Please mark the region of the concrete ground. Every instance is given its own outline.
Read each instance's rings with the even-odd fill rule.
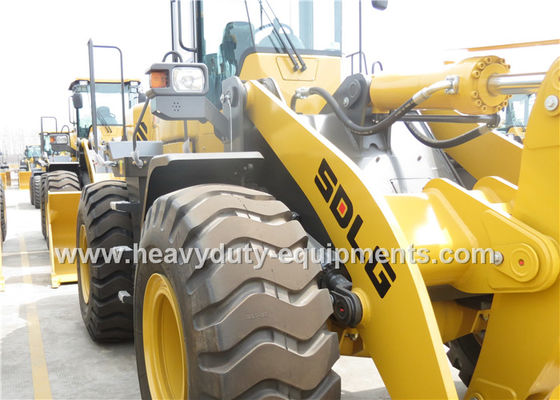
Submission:
[[[49,254],[41,233],[40,220],[40,211],[29,204],[29,194],[27,190],[7,189],[8,234],[3,249],[3,274],[6,281],[5,292],[0,293],[0,399],[56,398],[63,399],[135,399],[140,397],[137,378],[134,349],[132,343],[99,345],[91,341],[83,325],[79,309],[77,284],[62,285],[59,289],[51,289]],[[371,359],[343,357],[335,364],[335,369],[342,378],[342,399],[386,399],[390,398]],[[457,378],[457,371],[453,369],[454,379],[461,398],[466,389]]]

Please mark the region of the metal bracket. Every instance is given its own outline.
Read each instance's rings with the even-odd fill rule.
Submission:
[[[140,211],[140,203],[138,202],[122,201],[114,201],[110,203],[111,210],[116,211],[127,212],[132,214],[141,212]]]
[[[347,279],[336,270],[332,265],[327,265],[324,271],[324,282],[330,293],[333,305],[333,315],[336,321],[345,326],[354,327],[360,323],[363,315],[363,310],[361,302],[358,296],[351,291],[352,287],[352,282]]]

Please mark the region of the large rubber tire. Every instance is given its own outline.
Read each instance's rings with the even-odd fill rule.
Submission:
[[[34,197],[34,193],[35,195],[33,188],[33,180],[34,176],[32,174],[29,179],[29,188],[30,200],[30,204],[33,205],[35,204]]]
[[[305,269],[300,263],[284,264],[269,255],[262,268],[257,270],[253,264],[225,264],[206,262],[202,268],[196,268],[197,258],[187,263],[151,263],[140,258],[135,278],[134,309],[134,326],[136,357],[141,394],[144,399],[154,398],[233,399],[243,398],[316,399],[340,397],[340,377],[331,369],[338,357],[337,334],[327,331],[326,322],[333,310],[328,290],[318,288],[317,279],[322,267],[314,264]],[[141,237],[141,247],[149,253],[151,249],[216,249],[223,243],[227,247],[257,247],[270,249],[306,247],[308,238],[299,222],[295,221],[286,206],[266,193],[231,185],[198,185],[162,196],[155,201],[147,214]]]
[[[81,189],[79,179],[76,173],[68,171],[64,171],[55,171],[44,174],[41,175],[40,205],[41,211],[41,224],[43,237],[46,239],[48,247],[48,240],[47,223],[46,219],[47,215],[47,210],[48,192],[80,191]]]
[[[481,349],[481,344],[475,335],[471,333],[453,340],[446,344],[449,348],[447,355],[453,367],[459,370],[459,376],[462,382],[468,387],[472,378],[478,359]]]
[[[5,191],[3,183],[0,183],[0,226],[2,237],[2,241],[5,241],[7,233],[7,219],[6,204],[6,200]]]
[[[77,260],[78,272],[78,279],[79,301],[82,318],[89,334],[94,341],[102,342],[128,340],[133,337],[132,309],[131,304],[123,304],[118,297],[118,291],[123,290],[133,293],[133,264],[122,261],[118,263],[113,260],[109,262],[100,258],[97,262],[83,263]],[[125,182],[117,181],[105,181],[87,185],[83,190],[79,205],[77,223],[77,248],[89,248],[93,252],[104,250],[108,254],[112,248],[124,246],[133,249],[133,238],[131,216],[126,212],[111,210],[110,203],[114,201],[128,201],[128,194]]]
[[[46,224],[46,203],[45,205],[46,200],[45,195],[46,197],[46,190],[47,174],[42,174],[40,182],[40,200],[41,222],[41,229],[43,237],[47,242],[47,247],[48,245],[47,231]]]
[[[33,203],[32,203],[36,209],[39,209],[41,205],[40,196],[41,175],[36,175],[34,176],[33,176],[30,188],[33,192]]]

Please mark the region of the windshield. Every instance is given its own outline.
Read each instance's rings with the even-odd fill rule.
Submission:
[[[221,8],[213,6],[214,2],[208,1],[200,3],[203,8],[201,12],[202,38],[200,42],[199,57],[208,66],[210,78],[210,90],[209,97],[215,104],[219,104],[219,95],[221,91],[221,81],[231,76],[240,74],[245,57],[249,54],[258,52],[265,53],[289,54],[295,64],[298,63],[297,55],[320,55],[341,56],[341,36],[342,0],[229,0],[227,13]]]
[[[27,148],[26,152],[27,152],[26,156],[30,158],[31,157],[40,157],[41,155],[41,151],[40,146],[31,146]]]
[[[521,128],[525,129],[528,122],[529,116],[535,100],[535,94],[517,94],[519,95],[514,95],[509,99],[507,107],[500,111],[500,125],[497,129],[505,133],[509,133],[512,128]]]
[[[109,83],[96,83],[95,87],[96,93],[97,124],[101,126],[114,126],[122,124],[122,114],[121,91],[120,82]],[[91,112],[90,89],[89,83],[75,87],[74,91],[82,93],[82,108],[78,110],[77,118],[80,137],[86,137],[92,124]],[[131,107],[138,103],[138,88],[125,82],[125,106]]]
[[[341,56],[341,0],[229,0],[227,13],[221,9],[209,6],[212,2],[207,2],[203,12],[203,59],[218,58],[214,61],[221,66],[227,63],[229,68],[233,68],[235,74],[239,75],[241,65],[244,57],[251,52],[267,52],[286,53],[285,44],[291,52],[291,44],[302,54],[323,54]]]

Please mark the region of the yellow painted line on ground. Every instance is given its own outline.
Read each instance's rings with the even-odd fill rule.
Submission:
[[[47,366],[44,352],[39,320],[35,302],[32,302],[26,305],[26,316],[28,328],[30,354],[32,371],[32,375],[35,399],[48,399],[52,398]],[[20,233],[19,238],[19,244],[21,255],[21,263],[26,272],[23,278],[24,283],[28,285],[32,285],[32,280],[29,271],[29,261],[24,238]]]

